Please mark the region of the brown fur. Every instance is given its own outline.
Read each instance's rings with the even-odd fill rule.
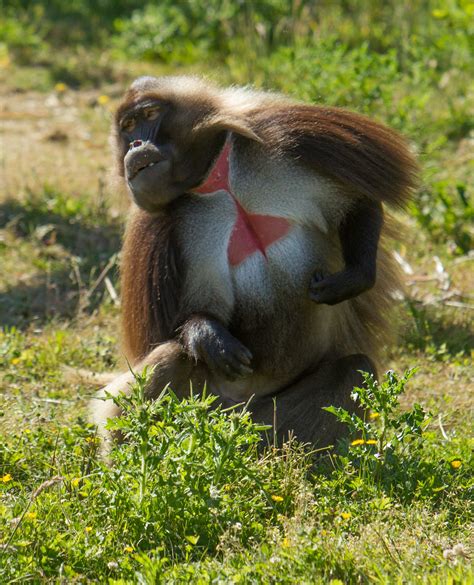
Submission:
[[[363,412],[356,407],[350,396],[352,389],[363,385],[363,379],[360,370],[377,376],[375,365],[363,354],[354,354],[334,360],[322,362],[314,372],[310,372],[288,388],[277,394],[252,401],[250,405],[254,419],[262,423],[273,426],[274,437],[271,433],[266,439],[271,443],[274,438],[281,444],[294,431],[294,421],[298,421],[298,439],[302,442],[325,446],[334,445],[347,434],[347,426],[337,423],[333,415],[322,409],[328,406],[342,407],[349,411],[357,411],[360,416]]]
[[[404,139],[394,131],[366,117],[343,109],[295,104],[291,108],[278,106],[260,111],[251,114],[252,126],[255,132],[270,149],[284,156],[288,155],[345,185],[349,191],[376,201],[381,201],[390,205],[403,206],[409,199],[416,184],[418,169],[417,164]]]
[[[156,345],[170,339],[173,335],[178,308],[178,302],[180,291],[179,256],[177,248],[174,244],[172,230],[173,226],[167,213],[153,216],[135,207],[132,213],[125,234],[121,263],[122,318],[123,343],[125,354],[133,366],[140,360]]]

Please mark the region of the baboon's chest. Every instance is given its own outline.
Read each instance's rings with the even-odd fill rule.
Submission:
[[[267,250],[271,245],[287,235],[291,228],[291,224],[286,218],[260,213],[253,213],[246,209],[239,201],[230,184],[229,170],[229,158],[231,150],[231,143],[227,141],[204,183],[194,190],[195,193],[205,196],[212,196],[218,192],[223,193],[231,200],[234,213],[233,217],[229,218],[231,224],[230,235],[227,244],[227,258],[230,266],[234,267],[239,265],[254,254],[260,255],[267,260]]]
[[[256,314],[274,310],[277,304],[290,304],[306,297],[312,272],[318,268],[324,270],[330,255],[329,223],[330,213],[326,213],[330,193],[327,183],[283,161],[273,161],[260,151],[238,150],[235,144],[228,140],[203,183],[195,189],[185,206],[183,233],[192,234],[192,240],[188,242],[188,265],[199,289],[211,291],[217,287],[232,304],[254,309]]]

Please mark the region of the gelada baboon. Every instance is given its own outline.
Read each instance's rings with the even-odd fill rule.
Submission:
[[[152,400],[168,382],[179,396],[206,386],[226,405],[249,401],[254,419],[273,424],[276,401],[276,431],[281,438],[292,430],[301,441],[326,445],[335,442],[340,432],[334,418],[320,409],[332,403],[354,410],[350,395],[353,386],[362,384],[360,370],[375,373],[378,349],[389,326],[387,319],[391,293],[399,285],[391,258],[378,243],[384,226],[383,205],[404,206],[413,190],[417,165],[404,140],[397,133],[366,117],[342,109],[302,104],[279,95],[236,88],[223,89],[193,77],[141,77],[132,84],[117,112],[113,131],[118,167],[134,201],[127,225],[121,263],[123,340],[126,359],[138,370],[148,363],[156,367],[146,393]],[[121,412],[110,400],[94,402],[94,419],[100,424]],[[116,378],[105,390],[112,393],[127,391],[131,373]]]

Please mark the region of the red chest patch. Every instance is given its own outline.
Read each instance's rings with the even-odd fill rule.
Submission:
[[[233,266],[238,265],[251,255],[255,253],[261,253],[266,259],[266,250],[270,245],[286,235],[290,228],[290,223],[286,219],[269,215],[255,214],[248,213],[237,200],[232,192],[229,181],[229,158],[231,147],[229,140],[227,140],[219,156],[204,183],[192,191],[198,194],[209,195],[220,190],[226,191],[232,198],[236,206],[237,216],[228,245],[228,261]]]

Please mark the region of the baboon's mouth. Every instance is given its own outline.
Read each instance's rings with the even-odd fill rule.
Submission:
[[[145,162],[135,168],[133,172],[128,175],[128,180],[131,181],[136,178],[139,174],[143,172],[144,170],[154,166],[159,163],[162,159],[150,162]]]
[[[154,162],[151,162],[142,166],[141,166],[137,169],[136,170],[134,174],[131,178],[133,179],[136,176],[142,171],[147,168],[154,166],[158,161]]]

